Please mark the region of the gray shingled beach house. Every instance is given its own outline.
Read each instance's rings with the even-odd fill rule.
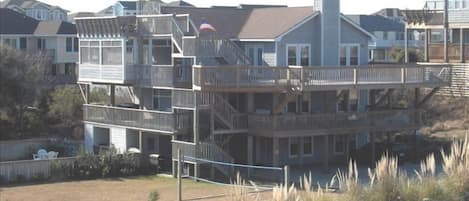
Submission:
[[[109,85],[111,97],[109,104],[101,105],[88,102],[84,105],[85,145],[88,152],[111,146],[122,152],[134,147],[140,149],[145,154],[157,154],[169,160],[176,160],[176,149],[181,149],[186,156],[222,162],[280,167],[284,165],[318,165],[327,168],[330,163],[343,163],[348,161],[352,152],[366,144],[371,143],[371,161],[375,156],[375,140],[378,135],[385,135],[407,130],[414,131],[420,127],[421,104],[434,94],[435,89],[449,85],[449,67],[444,65],[368,65],[368,44],[374,37],[340,12],[340,0],[316,0],[313,7],[254,6],[197,8],[161,6],[158,1],[142,1],[138,3],[137,16],[115,16],[82,18],[76,19],[80,46],[79,83],[88,100],[92,85]],[[115,102],[115,87],[128,87],[133,95],[133,102],[124,106]],[[393,96],[399,89],[412,90],[415,95],[399,109],[392,104]],[[184,160],[193,175],[205,174],[205,164],[198,161]],[[215,167],[215,171],[225,174],[230,173],[221,167]]]

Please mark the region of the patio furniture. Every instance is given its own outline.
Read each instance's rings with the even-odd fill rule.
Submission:
[[[56,159],[57,158],[59,153],[58,152],[50,151],[47,153],[47,159]]]
[[[43,160],[48,158],[48,155],[47,151],[43,149],[39,149],[37,153],[38,154],[33,154],[33,160]]]

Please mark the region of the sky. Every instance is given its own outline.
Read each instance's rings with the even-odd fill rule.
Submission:
[[[346,14],[371,14],[383,8],[417,9],[422,9],[424,5],[425,0],[341,0],[341,11]],[[213,5],[233,6],[241,4],[270,4],[294,6],[311,6],[314,0],[239,0],[186,0],[186,1],[199,7],[209,7]],[[96,12],[103,9],[116,1],[117,0],[40,0],[52,5],[57,5],[72,12],[87,11]]]

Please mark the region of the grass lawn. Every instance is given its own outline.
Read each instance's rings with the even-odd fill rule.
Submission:
[[[0,187],[0,201],[14,201],[18,200],[31,201],[73,201],[77,200],[92,201],[100,201],[104,200],[115,201],[143,201],[148,200],[149,193],[154,190],[158,190],[160,197],[159,201],[172,201],[176,200],[177,190],[177,180],[173,178],[158,176],[150,176],[146,177],[121,178],[117,179],[106,179],[45,184],[5,187]],[[222,195],[227,193],[230,188],[200,182],[196,182],[186,179],[183,182],[183,200],[194,200],[205,197]],[[226,200],[229,198],[223,197],[208,199],[203,199],[212,201],[217,200]]]

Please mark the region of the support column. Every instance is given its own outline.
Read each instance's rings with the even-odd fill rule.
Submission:
[[[111,106],[115,106],[115,85],[111,85],[110,88],[110,102]]]
[[[420,93],[420,88],[416,88],[415,91],[414,107],[415,111],[415,122],[416,124],[420,124],[420,116],[419,107],[421,92]],[[417,160],[419,149],[418,145],[419,145],[417,133],[418,133],[418,130],[415,130],[413,138],[414,156],[413,155],[414,160]]]
[[[248,165],[254,165],[254,137],[248,135],[247,138],[247,161]],[[251,172],[249,167],[248,170],[248,179],[251,178]]]
[[[405,34],[404,38],[405,42],[404,46],[405,52],[405,63],[409,63],[409,52],[408,47],[409,43],[408,39],[409,41],[409,35],[408,30],[409,29],[405,28]]]
[[[143,131],[139,131],[139,148],[141,152],[142,154],[143,152],[143,138],[142,140],[143,136]]]
[[[254,93],[248,93],[246,97],[247,97],[247,111],[248,113],[252,113],[256,112],[253,110],[255,110],[254,101]]]
[[[90,91],[91,85],[91,84],[88,85],[87,83],[85,86],[86,100],[85,99],[86,104],[89,104],[90,103],[91,89]]]
[[[460,59],[461,63],[465,63],[465,54],[464,39],[464,29],[462,28],[460,28]]]
[[[376,153],[375,138],[375,136],[376,138],[375,133],[371,132],[373,133],[370,133],[370,137],[371,151],[371,162],[370,160],[371,164],[371,167],[374,167],[375,166],[376,158]]]
[[[329,170],[329,137],[328,135],[324,135],[324,142],[323,159],[323,168],[325,172],[328,172]]]
[[[425,62],[429,62],[430,58],[429,60],[429,35],[430,37],[429,30],[427,29],[425,29],[425,34],[424,49],[424,58]]]
[[[347,134],[345,137],[345,144],[346,142],[345,147],[345,164],[348,164],[350,160],[350,138],[351,138],[350,134]]]
[[[199,141],[199,110],[196,108],[193,112],[193,139],[195,146],[195,156],[193,157],[197,157]],[[194,164],[194,177],[196,178],[196,182],[200,174],[199,164],[196,161]]]
[[[280,163],[279,162],[280,158],[279,160],[279,139],[278,137],[274,137],[273,140],[273,166],[275,167],[279,167]]]
[[[445,0],[444,7],[444,61],[447,63],[449,63],[448,44],[449,34],[449,22],[448,11],[449,5],[448,0]]]

